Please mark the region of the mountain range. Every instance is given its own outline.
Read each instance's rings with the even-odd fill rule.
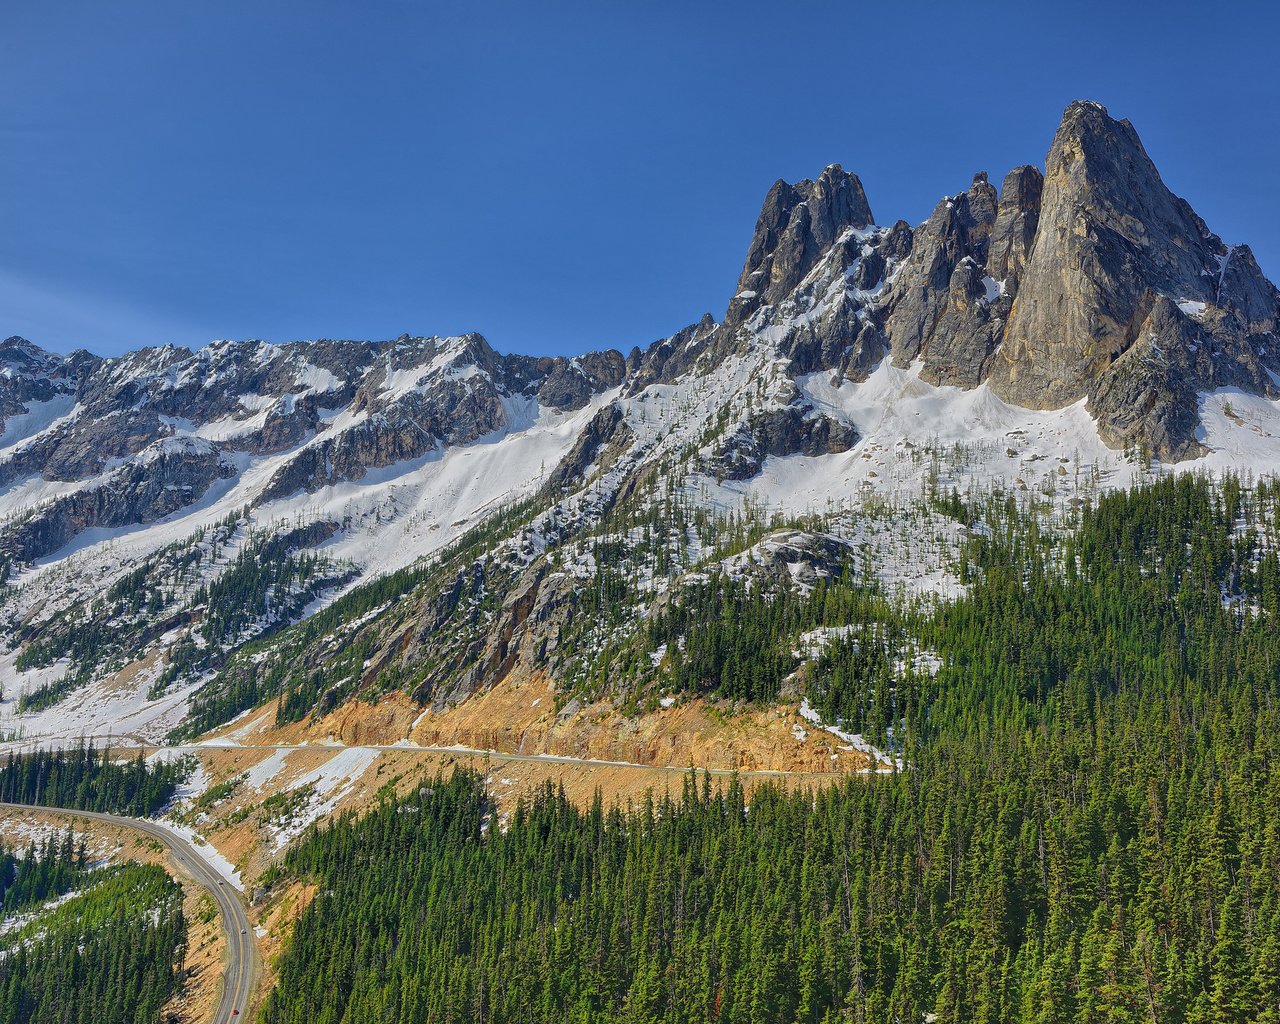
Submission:
[[[165,345],[111,358],[52,354],[19,337],[0,342],[0,629],[8,649],[0,662],[4,735],[59,740],[106,732],[153,739],[196,736],[270,700],[279,723],[330,714],[355,698],[405,694],[415,707],[441,714],[499,686],[534,681],[558,695],[552,728],[567,732],[603,707],[669,708],[664,679],[679,639],[640,652],[635,636],[654,637],[709,577],[733,579],[756,596],[782,588],[806,592],[854,566],[905,595],[945,595],[964,585],[955,563],[966,527],[939,509],[949,495],[1007,495],[1066,516],[1098,493],[1153,473],[1193,470],[1265,473],[1280,465],[1280,295],[1245,245],[1227,245],[1161,179],[1132,126],[1091,101],[1068,106],[1043,164],[1013,168],[997,187],[980,171],[964,191],[942,198],[924,224],[878,223],[859,177],[833,164],[813,179],[769,188],[728,308],[643,347],[557,359],[498,354],[480,334],[378,341],[216,342],[195,351]],[[803,697],[798,676],[774,697]]]

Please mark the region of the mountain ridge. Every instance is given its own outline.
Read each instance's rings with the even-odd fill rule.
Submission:
[[[643,622],[710,565],[727,567],[713,533],[754,522],[750,575],[787,587],[841,573],[856,543],[868,544],[910,588],[933,572],[902,556],[898,522],[870,529],[870,501],[900,505],[926,529],[950,534],[943,515],[913,506],[926,495],[1007,490],[1069,509],[1160,464],[1264,472],[1280,466],[1280,340],[1275,339],[1280,297],[1245,246],[1226,246],[1161,180],[1132,127],[1091,102],[1068,106],[1045,165],[1013,168],[997,190],[983,171],[920,224],[876,225],[860,179],[833,163],[815,179],[771,186],[722,320],[710,316],[646,347],[557,358],[498,354],[480,334],[364,342],[216,342],[195,351],[165,345],[104,359],[82,352],[60,358],[16,337],[0,343],[0,553],[5,575],[6,718],[64,732],[117,714],[93,711],[106,680],[126,667],[138,681],[118,712],[152,733],[179,726],[197,692],[204,726],[272,690],[320,708],[366,688],[400,685],[440,708],[519,672],[583,673],[613,626],[575,611],[576,592],[598,587],[600,540],[662,525],[664,550],[630,566]],[[360,603],[351,637],[302,639],[277,677],[261,667],[294,642],[293,624],[411,566],[412,586],[385,608]],[[360,669],[326,694],[299,677],[364,646]],[[770,517],[802,539],[768,546]],[[236,652],[256,645],[267,661],[241,663]],[[959,542],[953,535],[932,558],[950,559]],[[144,596],[141,607],[119,588],[126,579]]]

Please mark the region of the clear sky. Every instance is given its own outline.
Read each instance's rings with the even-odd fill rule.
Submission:
[[[1249,242],[1272,278],[1280,274],[1280,16],[1269,2],[855,3],[438,3],[421,0],[150,2],[3,0],[0,20],[0,338],[15,332],[56,351],[82,347],[104,354],[166,341],[195,347],[215,338],[373,338],[480,330],[498,350],[555,354],[647,343],[727,304],[764,194],[774,179],[800,180],[836,161],[861,175],[878,222],[924,219],[941,194],[963,190],[979,168],[997,180],[1015,164],[1042,161],[1063,108],[1073,98],[1095,98],[1134,123],[1165,179],[1230,243]]]

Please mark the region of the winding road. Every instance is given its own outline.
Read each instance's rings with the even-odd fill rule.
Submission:
[[[213,1019],[218,1024],[242,1020],[252,991],[257,964],[257,954],[246,913],[236,893],[202,857],[189,840],[153,821],[104,813],[22,804],[0,803],[0,810],[51,812],[90,819],[135,830],[163,844],[183,871],[212,894],[218,905],[227,939],[228,958],[224,975],[222,996]]]
[[[52,812],[90,819],[135,830],[163,844],[183,871],[215,896],[229,945],[221,999],[213,1019],[218,1024],[243,1021],[258,971],[257,951],[245,910],[236,891],[184,836],[152,820],[62,808],[22,804],[0,803],[0,810]],[[454,746],[419,746],[415,744],[260,744],[217,741],[163,748],[141,741],[123,747],[117,737],[106,739],[112,752],[168,750],[189,753],[244,750],[273,751],[304,751],[336,754],[348,748],[401,754],[448,755],[471,758],[482,757],[497,762],[525,762],[637,769],[660,773],[687,774],[690,768],[671,765],[659,765],[541,753],[521,754]],[[763,769],[750,770],[716,769],[698,769],[714,776],[782,777],[791,775],[824,777],[829,773]],[[832,777],[849,773],[833,772]]]
[[[347,744],[312,742],[289,744],[222,742],[215,740],[201,743],[163,746],[140,741],[134,745],[124,746],[108,737],[90,737],[94,740],[105,739],[112,744],[107,749],[114,753],[173,751],[194,754],[229,751],[297,751],[338,753],[345,750],[360,750],[408,755],[419,754],[433,756],[447,755],[470,758],[484,758],[494,762],[534,763],[635,769],[659,773],[686,775],[692,770],[716,777],[751,777],[780,778],[798,776],[837,778],[852,774],[870,774],[873,769],[824,771],[804,769],[752,769],[718,768],[655,764],[542,753],[525,754],[461,746],[425,746],[403,742],[392,744]]]

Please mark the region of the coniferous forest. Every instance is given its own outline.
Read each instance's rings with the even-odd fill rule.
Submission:
[[[77,844],[73,831],[69,828],[57,843],[51,834],[40,848],[32,841],[22,857],[0,843],[0,916],[8,917],[29,906],[37,906],[46,900],[60,895],[72,889],[86,877],[87,861],[83,846]]]
[[[934,608],[880,606],[877,636],[905,636],[940,659],[938,670],[889,676],[866,642],[833,645],[817,663],[808,683],[816,703],[902,752],[905,769],[799,793],[688,777],[680,792],[631,807],[576,809],[550,789],[502,819],[479,778],[464,773],[315,832],[290,853],[277,874],[315,881],[321,891],[299,922],[262,1018],[270,1024],[402,1021],[962,1022],[1220,1024],[1280,1021],[1280,596],[1274,491],[1181,476],[1101,498],[1069,527],[1053,528],[1011,502],[964,512],[976,525],[964,562],[967,596]]]
[[[190,769],[182,760],[148,762],[140,752],[126,763],[111,761],[108,750],[99,751],[90,744],[67,750],[39,751],[29,754],[10,753],[0,768],[0,802],[22,803],[143,817],[155,815],[172,799],[177,786]]]
[[[178,987],[185,955],[186,932],[180,886],[159,867],[131,862],[113,867],[94,868],[87,863],[83,847],[69,830],[59,838],[49,837],[42,846],[30,845],[21,857],[0,846],[0,994],[0,1024],[153,1024]]]

